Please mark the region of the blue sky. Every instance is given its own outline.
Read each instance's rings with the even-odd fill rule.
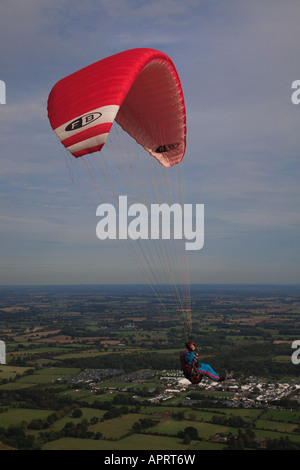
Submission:
[[[61,146],[50,127],[46,110],[48,94],[56,81],[80,68],[117,52],[136,47],[149,47],[161,50],[171,57],[180,75],[186,103],[188,133],[185,160],[188,202],[205,204],[205,241],[203,249],[189,256],[191,283],[300,283],[299,221],[300,105],[291,104],[292,82],[300,79],[299,55],[300,33],[300,5],[298,0],[184,0],[97,0],[73,1],[12,0],[0,2],[0,79],[6,83],[6,104],[0,106],[1,175],[0,194],[0,284],[115,283],[140,281],[139,271],[121,243],[101,243],[96,236],[95,206],[86,200],[71,181]]]

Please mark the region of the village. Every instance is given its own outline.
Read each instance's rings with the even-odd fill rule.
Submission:
[[[191,389],[196,390],[213,398],[220,403],[224,406],[235,408],[246,408],[267,406],[276,407],[276,403],[286,398],[290,398],[300,402],[300,382],[282,383],[271,382],[254,376],[238,378],[230,378],[222,384],[204,379],[198,385],[193,386],[184,378],[177,376],[181,374],[169,372],[160,378],[170,386],[165,390],[162,400],[168,399],[172,396],[181,392],[186,392]],[[196,403],[187,396],[184,400],[184,405]]]
[[[150,403],[159,404],[175,398],[180,399],[180,403],[185,406],[193,406],[202,400],[188,397],[189,392],[200,392],[203,397],[229,408],[259,408],[267,406],[271,408],[279,408],[280,401],[288,398],[300,402],[300,381],[278,383],[252,376],[237,378],[230,378],[221,384],[204,378],[198,385],[193,385],[183,377],[181,371],[176,370],[170,371],[155,372],[151,370],[143,370],[125,374],[122,369],[102,369],[90,370],[86,369],[77,375],[66,379],[57,379],[57,382],[64,382],[76,388],[76,392],[88,387],[92,393],[98,394],[101,389],[106,395],[118,392],[134,392],[133,399],[144,402],[145,397],[139,395],[139,388],[142,383],[146,386],[149,381],[158,380],[158,386],[147,389],[149,396],[145,399]],[[124,382],[131,385],[123,387]],[[114,386],[108,380],[114,381]],[[107,387],[103,386],[107,382]]]

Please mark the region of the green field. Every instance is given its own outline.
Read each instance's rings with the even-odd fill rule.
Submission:
[[[172,435],[177,436],[178,432],[190,426],[194,427],[198,432],[198,437],[204,439],[209,440],[215,435],[219,433],[225,434],[231,433],[235,434],[237,431],[236,429],[225,426],[216,425],[205,422],[198,422],[182,421],[178,422],[171,420],[164,420],[152,428],[151,427],[151,432],[164,435]]]
[[[63,438],[47,444],[43,447],[43,450],[110,450],[114,451],[135,450],[139,450],[143,451],[150,450],[171,451],[204,450],[221,450],[225,447],[221,444],[215,443],[203,443],[195,441],[191,443],[188,447],[181,443],[179,439],[160,436],[132,435],[123,439],[120,441],[93,441],[85,439],[81,439]]]
[[[23,422],[29,422],[35,419],[42,419],[42,420],[46,419],[49,414],[49,411],[45,410],[26,409],[18,408],[11,408],[6,411],[0,414],[0,427],[2,426],[7,428],[12,425],[19,425]]]
[[[237,436],[238,428],[213,424],[209,420],[213,415],[207,411],[198,412],[192,419],[178,421],[173,419],[164,419],[157,417],[157,424],[147,429],[140,434],[134,434],[130,432],[132,425],[137,421],[147,416],[148,409],[144,409],[145,413],[134,413],[95,424],[88,427],[90,431],[102,433],[102,439],[93,441],[87,439],[61,438],[43,445],[43,450],[60,449],[91,449],[120,450],[124,449],[141,450],[166,450],[209,449],[220,450],[224,448],[224,443],[217,442],[217,436],[228,435]],[[285,439],[287,435],[292,442],[300,442],[300,435],[294,433],[295,425],[287,423],[270,421],[266,419],[259,419],[255,421],[255,426],[251,428],[257,438]],[[182,438],[178,438],[178,433],[191,426],[196,429],[200,440],[193,440],[187,445],[183,444]],[[69,419],[65,418],[52,427],[56,430],[63,427]],[[255,419],[255,410],[244,410],[249,418]],[[83,415],[87,419],[93,416],[92,410],[85,409]],[[287,418],[284,413],[280,413],[282,418]],[[157,416],[158,412],[153,412],[152,417]]]

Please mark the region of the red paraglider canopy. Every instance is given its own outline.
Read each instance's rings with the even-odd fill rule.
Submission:
[[[55,84],[50,93],[48,100],[48,116],[52,127],[58,137],[70,153],[76,157],[99,151],[103,146],[114,120],[165,167],[170,167],[180,162],[184,156],[186,144],[186,115],[183,94],[179,78],[173,63],[167,55],[154,49],[138,48],[119,53],[90,65],[64,78]]]

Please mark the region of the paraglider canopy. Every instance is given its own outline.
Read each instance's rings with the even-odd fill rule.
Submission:
[[[154,49],[138,48],[116,54],[88,66],[62,79],[54,85],[48,99],[48,116],[52,127],[61,142],[74,157],[78,157],[101,150],[105,142],[114,120],[166,168],[180,163],[184,155],[186,143],[186,115],[183,94],[179,78],[173,63],[167,55]]]
[[[60,80],[53,86],[48,99],[48,116],[52,128],[67,151],[64,155],[72,181],[76,181],[76,170],[84,165],[88,178],[88,191],[83,191],[86,198],[91,185],[101,199],[108,194],[119,203],[121,195],[127,195],[130,199],[149,207],[154,202],[158,205],[180,203],[185,195],[184,164],[177,165],[184,157],[186,145],[186,114],[183,93],[179,77],[172,60],[162,52],[147,48],[136,48],[119,53],[89,65]],[[187,257],[182,249],[182,240],[175,232],[175,215],[170,208],[169,226],[171,235],[169,241],[159,236],[159,229],[150,241],[147,237],[137,236],[133,247],[129,241],[126,245],[140,272],[140,276],[148,282],[165,312],[177,323],[180,319],[186,340],[190,336],[192,328]],[[142,215],[135,226],[138,234],[142,220]],[[83,180],[79,178],[79,190],[83,188]],[[119,226],[120,239],[124,238]]]

